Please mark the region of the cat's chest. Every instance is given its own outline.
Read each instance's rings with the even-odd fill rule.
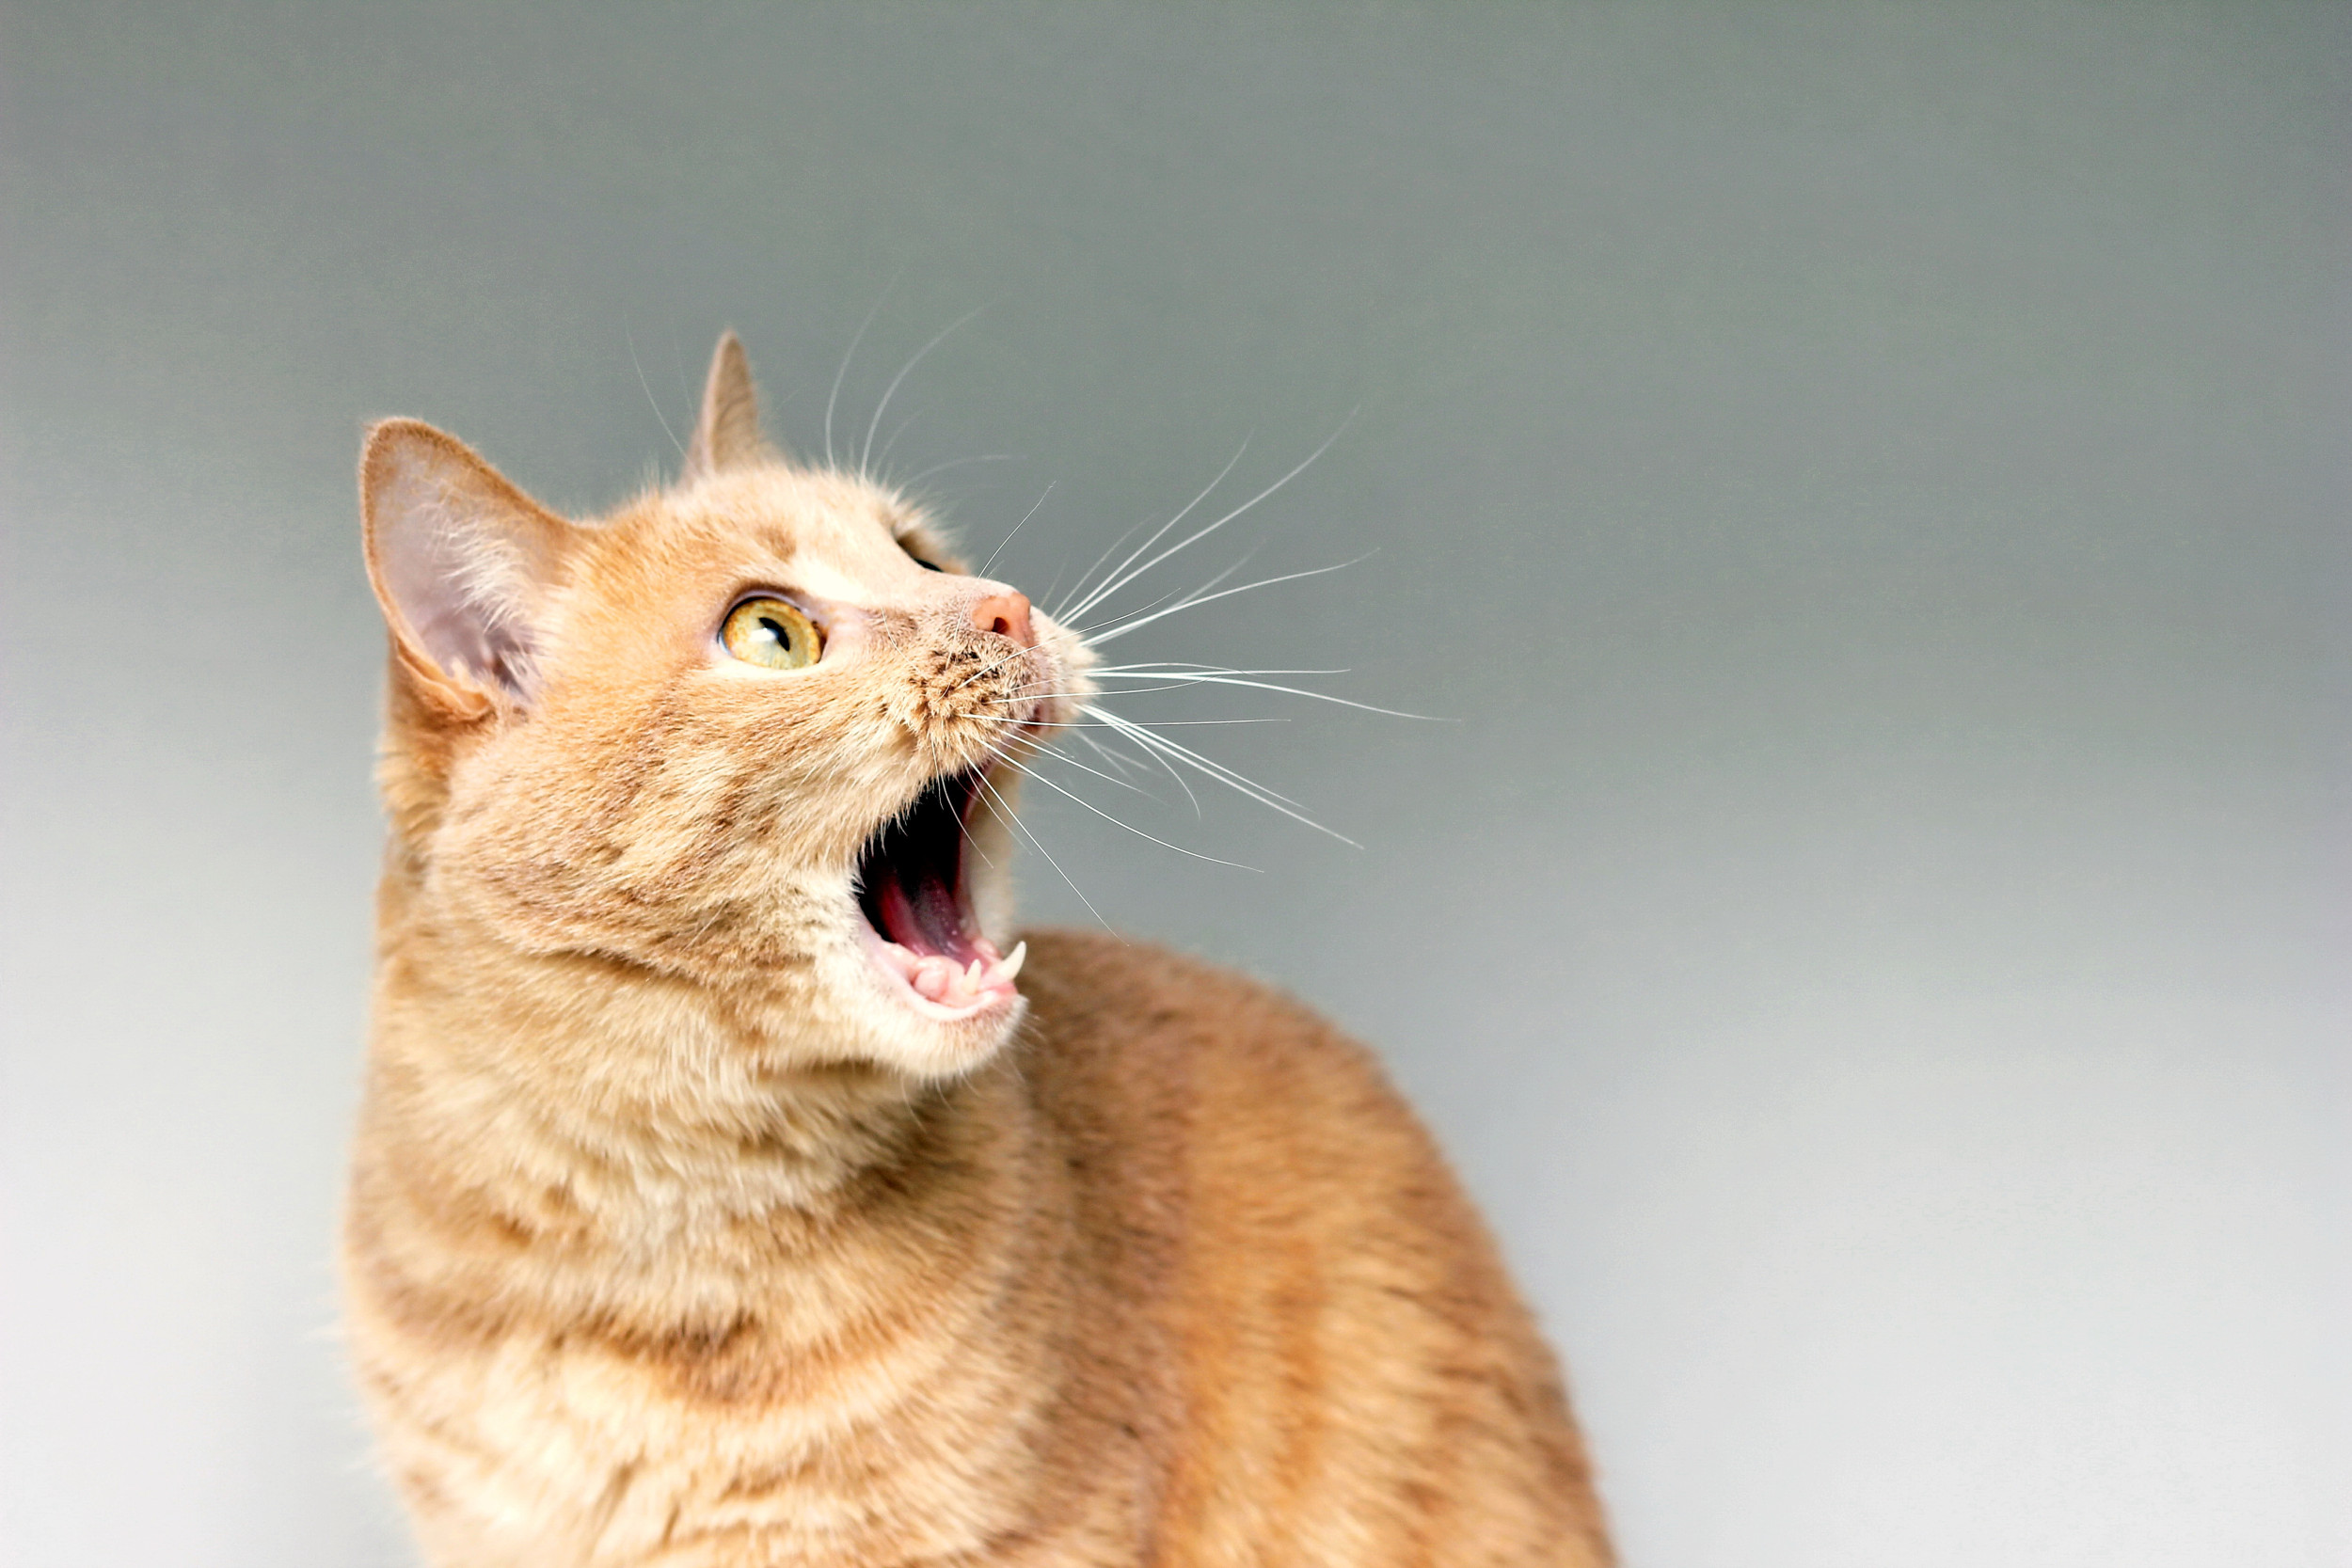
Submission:
[[[596,1341],[582,1336],[516,1335],[443,1364],[405,1390],[406,1461],[444,1505],[436,1534],[466,1544],[456,1560],[507,1560],[503,1549],[561,1538],[583,1563],[803,1562],[948,1560],[995,1549],[1045,1516],[1092,1538],[1104,1529],[1131,1540],[1145,1478],[1106,1452],[1081,1484],[1041,1464],[1037,1433],[1064,1401],[1045,1362],[953,1333],[859,1338],[851,1325],[827,1353],[777,1346],[753,1331],[724,1344],[657,1346]],[[753,1539],[764,1544],[755,1559],[739,1555]]]

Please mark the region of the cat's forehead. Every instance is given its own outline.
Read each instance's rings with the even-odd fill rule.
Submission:
[[[697,571],[727,572],[756,564],[785,567],[820,562],[854,573],[878,565],[900,566],[905,542],[930,538],[924,514],[895,492],[856,476],[802,470],[776,463],[711,476],[692,484],[649,493],[603,521],[597,553],[606,570],[652,569],[667,575]]]
[[[713,476],[691,485],[660,491],[612,519],[612,530],[637,544],[668,550],[706,544],[719,548],[752,546],[786,559],[806,553],[860,553],[895,548],[898,538],[922,526],[921,513],[894,493],[862,478],[825,471],[804,471],[775,464]]]

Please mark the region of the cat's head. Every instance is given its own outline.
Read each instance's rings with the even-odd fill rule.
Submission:
[[[762,439],[749,371],[732,334],[722,340],[682,477],[596,521],[567,521],[534,503],[461,443],[416,421],[389,420],[370,432],[360,469],[368,565],[392,635],[391,686],[383,772],[399,873],[413,886],[417,913],[523,955],[577,955],[691,985],[756,993],[794,1024],[785,1046],[801,1059],[867,1061],[923,1076],[961,1070],[994,1051],[1019,1021],[1018,954],[1005,955],[1010,799],[1016,766],[1086,693],[1086,650],[1008,584],[969,575],[946,540],[907,499],[861,476],[793,467]]]

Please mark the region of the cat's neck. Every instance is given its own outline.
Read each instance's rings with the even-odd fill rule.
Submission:
[[[846,1232],[944,1203],[965,1214],[1022,1206],[1033,1153],[1017,1068],[1008,1061],[950,1084],[916,1085],[882,1069],[851,1064],[790,1065],[763,1049],[765,1040],[800,1022],[771,1017],[779,1003],[754,978],[723,988],[590,956],[522,952],[430,905],[416,884],[396,875],[387,878],[376,1004],[378,1046],[361,1136],[381,1180],[408,1189],[401,1205],[424,1226],[483,1228],[498,1250],[526,1249],[533,1280],[576,1273],[612,1287],[643,1267],[660,1278],[662,1298],[686,1275],[710,1276],[687,1294],[699,1298],[802,1251],[813,1260]],[[436,1241],[460,1254],[481,1250],[446,1234]],[[954,1192],[937,1177],[957,1172]]]
[[[739,1047],[758,1000],[550,956],[513,955],[391,910],[379,973],[377,1038],[345,1227],[346,1263],[367,1343],[429,1347],[437,1393],[466,1410],[520,1376],[551,1427],[603,1432],[620,1411],[695,1409],[702,1435],[724,1427],[734,1465],[805,1495],[812,1520],[862,1516],[876,1494],[920,1491],[941,1557],[962,1560],[1020,1524],[1041,1475],[1032,1447],[1063,1393],[1073,1306],[1073,1191],[1012,1057],[1001,1057],[962,1079],[918,1091],[867,1069],[762,1073]],[[689,1463],[635,1436],[618,1470],[583,1469],[561,1447],[504,1453],[514,1480],[596,1535],[632,1470]],[[806,1432],[867,1433],[872,1462],[845,1480],[806,1465]],[[672,1052],[663,1073],[619,1070],[651,1030]],[[820,1527],[810,1551],[860,1554]]]

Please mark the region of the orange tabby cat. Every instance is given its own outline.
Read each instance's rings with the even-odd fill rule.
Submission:
[[[1007,585],[965,575],[918,510],[866,477],[792,467],[763,441],[740,347],[723,339],[681,482],[587,525],[545,512],[453,438],[400,420],[371,432],[361,468],[368,567],[392,632],[375,1031],[344,1232],[350,1344],[389,1461],[432,1562],[444,1565],[1122,1564],[1605,1564],[1610,1550],[1554,1366],[1441,1158],[1363,1051],[1280,995],[1166,952],[1093,936],[1039,933],[1008,947],[1010,766],[1051,737],[1088,689],[1089,650]]]

